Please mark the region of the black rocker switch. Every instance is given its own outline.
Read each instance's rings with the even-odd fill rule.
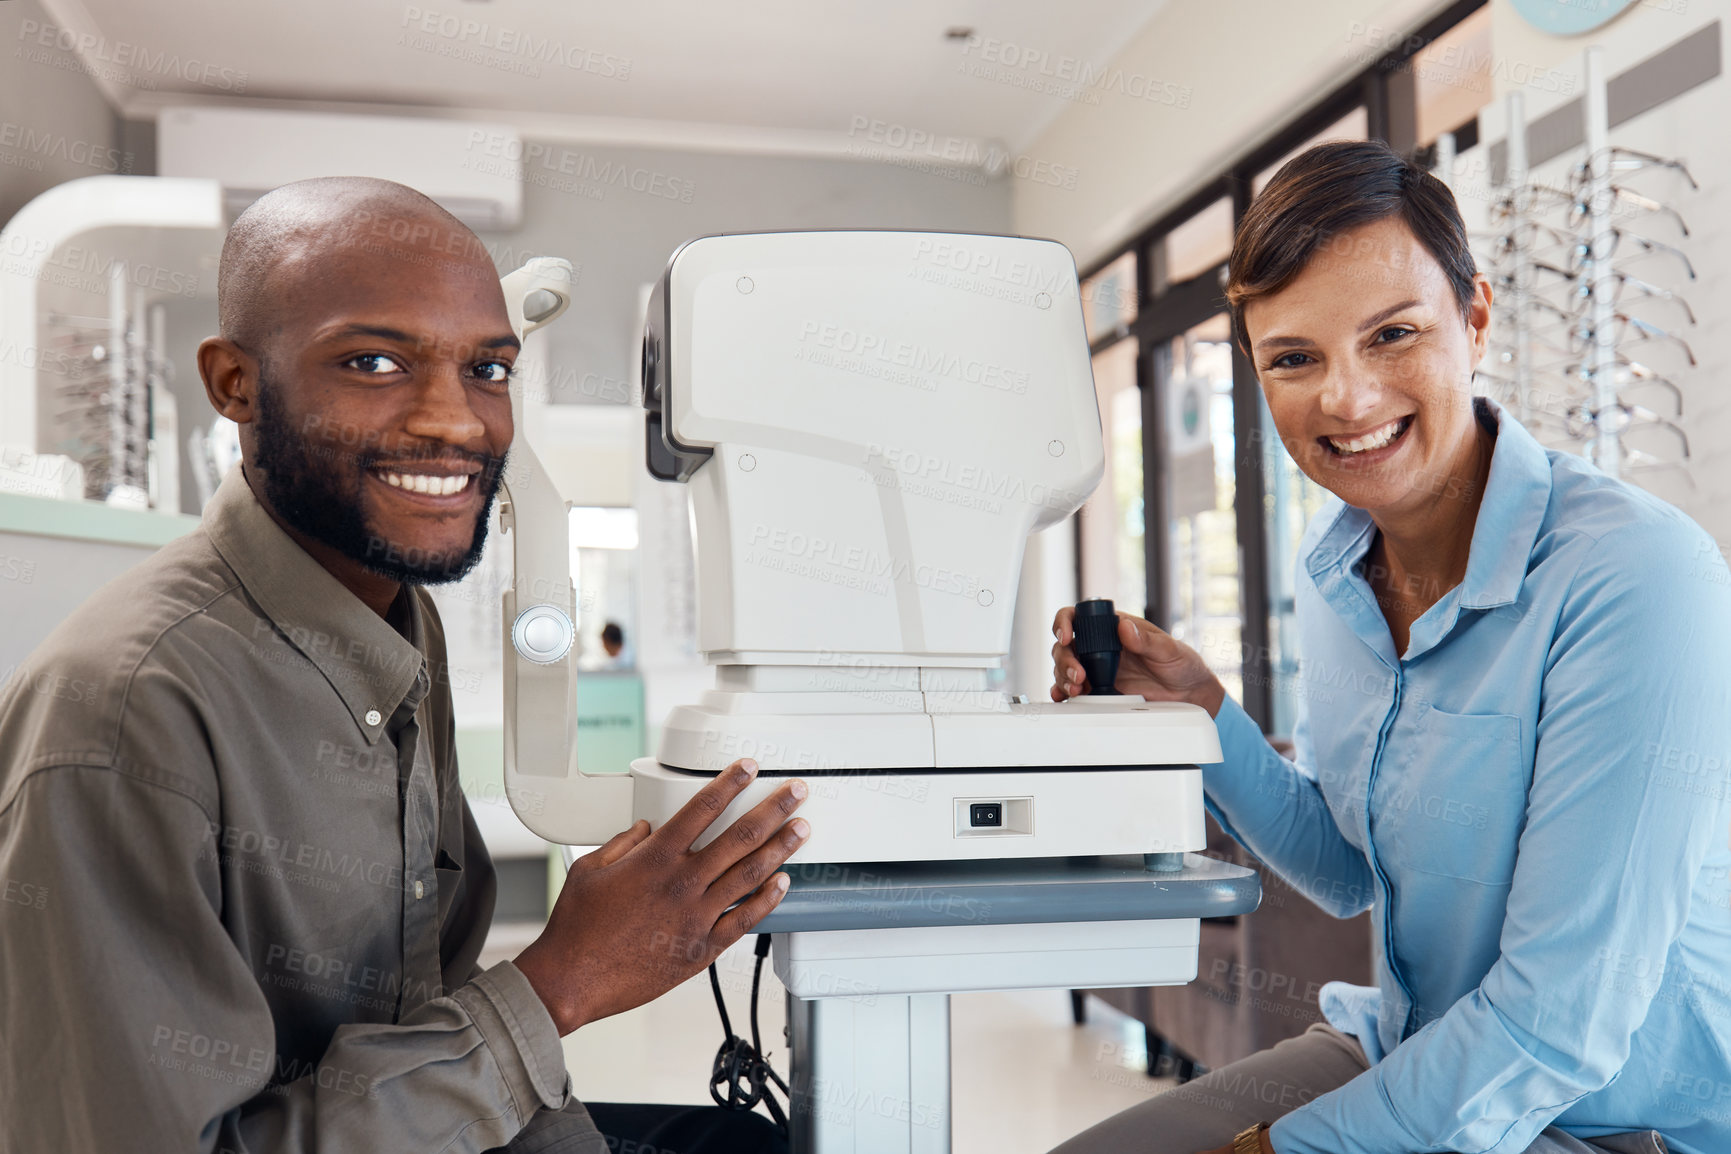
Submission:
[[[1116,694],[1115,683],[1122,647],[1118,632],[1118,620],[1112,600],[1092,599],[1078,603],[1074,612],[1072,649],[1088,680],[1091,695]]]
[[[969,823],[971,828],[1001,828],[1003,823],[1003,805],[997,802],[970,803]]]

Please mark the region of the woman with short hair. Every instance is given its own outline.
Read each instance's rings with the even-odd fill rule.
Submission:
[[[1329,671],[1329,692],[1305,693],[1292,762],[1278,755],[1196,652],[1142,619],[1122,615],[1118,691],[1200,705],[1216,717],[1225,760],[1203,768],[1209,811],[1236,840],[1334,916],[1372,911],[1379,987],[1324,986],[1323,1025],[1110,1118],[1060,1147],[1061,1154],[1262,1150],[1288,1154],[1655,1152],[1721,1154],[1731,1150],[1731,801],[1731,579],[1716,544],[1682,512],[1570,455],[1547,449],[1471,384],[1490,332],[1491,289],[1472,261],[1458,207],[1444,184],[1376,141],[1321,144],[1287,163],[1247,212],[1236,237],[1227,292],[1236,338],[1251,358],[1279,435],[1303,473],[1335,495],[1307,528],[1295,572],[1301,665]],[[1066,608],[1055,620],[1055,700],[1086,690]]]

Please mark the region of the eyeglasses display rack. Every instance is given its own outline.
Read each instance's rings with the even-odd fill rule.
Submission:
[[[1493,291],[1495,369],[1479,375],[1496,398],[1547,441],[1570,443],[1612,477],[1656,469],[1680,469],[1688,479],[1689,443],[1683,427],[1682,376],[1697,360],[1681,329],[1696,326],[1694,311],[1673,284],[1697,279],[1685,247],[1690,233],[1679,209],[1657,196],[1656,174],[1693,192],[1699,188],[1683,161],[1613,145],[1609,138],[1606,74],[1602,48],[1587,49],[1583,69],[1584,155],[1560,184],[1533,181],[1523,96],[1519,91],[1507,96],[1506,173],[1489,213],[1496,231],[1487,236]]]

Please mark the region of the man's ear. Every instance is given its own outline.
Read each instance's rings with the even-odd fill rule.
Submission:
[[[247,425],[255,419],[257,396],[258,374],[256,360],[233,342],[220,337],[210,337],[202,341],[197,351],[197,362],[207,396],[216,412],[240,425]]]

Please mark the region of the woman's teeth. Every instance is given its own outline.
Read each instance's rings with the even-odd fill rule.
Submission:
[[[466,474],[448,476],[411,473],[378,472],[377,476],[394,487],[414,492],[432,495],[451,495],[465,490],[472,477]]]
[[[1393,421],[1369,433],[1348,440],[1332,437],[1327,438],[1329,444],[1340,454],[1349,455],[1371,451],[1385,447],[1404,431],[1409,418],[1402,418]]]

